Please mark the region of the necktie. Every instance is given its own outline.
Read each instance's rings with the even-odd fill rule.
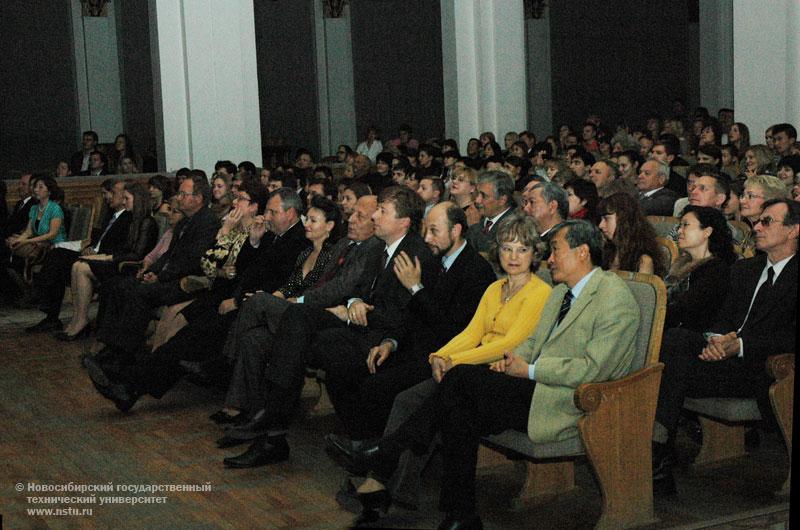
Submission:
[[[770,293],[773,287],[774,273],[774,269],[771,265],[767,271],[767,279],[759,288],[753,299],[743,322],[739,330],[743,329],[748,320],[749,316],[754,309],[755,308],[764,304]]]
[[[568,290],[565,294],[559,312],[556,325],[559,325],[570,309],[573,298],[572,290]]]
[[[493,221],[491,220],[487,220],[482,231],[484,235],[485,234],[488,234],[490,231]]]
[[[377,271],[370,290],[370,298],[371,300],[378,279],[381,274],[386,268],[389,257],[388,251],[385,249],[383,253],[381,262],[382,264],[381,269]]]
[[[100,246],[103,239],[117,219],[117,216],[112,216],[108,224],[98,240],[95,246],[93,247],[95,252],[99,252]]]

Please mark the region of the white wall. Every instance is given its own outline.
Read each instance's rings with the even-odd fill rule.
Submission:
[[[113,2],[109,3],[106,17],[82,17],[80,0],[72,0],[70,4],[71,8],[74,52],[75,56],[78,106],[81,130],[93,130],[98,133],[100,143],[113,142],[117,134],[124,132],[116,24]]]
[[[253,0],[150,0],[151,44],[153,59],[155,100],[160,169],[170,171],[186,166],[203,170],[210,174],[216,161],[223,158],[238,162],[248,159],[258,166],[262,160],[255,45]]]
[[[499,139],[508,131],[519,131],[528,127],[524,13],[522,0],[441,0],[441,14],[446,136],[458,139],[461,149],[465,150],[468,139],[485,131],[493,131]]]
[[[769,3],[769,9],[764,3],[751,0],[733,0],[734,66],[734,88],[736,119],[748,125],[752,143],[763,143],[763,131],[772,124],[786,122],[800,125],[799,91],[798,54],[798,34],[800,30],[800,9],[797,5],[797,0],[775,0]]]

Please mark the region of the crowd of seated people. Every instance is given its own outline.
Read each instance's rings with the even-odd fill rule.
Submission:
[[[172,177],[153,175],[146,184],[110,179],[103,190],[107,212],[87,246],[67,243],[62,193],[53,177],[25,174],[18,182],[20,201],[3,214],[3,284],[17,284],[46,318],[25,330],[68,341],[95,336],[83,364],[95,389],[125,413],[144,397],[160,398],[192,369],[228,389],[221,409],[210,417],[223,431],[216,444],[222,449],[249,444],[243,453],[221,459],[227,468],[250,468],[284,461],[291,455],[286,435],[296,418],[307,367],[324,370],[326,389],[343,428],[325,438],[326,451],[350,473],[350,479],[336,497],[344,505],[361,500],[363,522],[373,522],[392,499],[415,505],[420,468],[440,439],[445,463],[440,502],[447,524],[478,525],[473,478],[479,438],[512,427],[538,441],[552,441],[577,427],[572,392],[580,383],[618,379],[630,370],[639,316],[630,292],[612,271],[630,271],[663,277],[669,293],[661,360],[666,364],[654,430],[654,479],[658,492],[675,490],[671,469],[682,400],[687,396],[755,397],[761,405],[764,429],[771,429],[764,361],[769,355],[794,351],[800,160],[795,127],[784,123],[769,127],[763,144],[752,144],[751,131],[724,108],[716,119],[699,107],[692,116],[650,117],[640,130],[619,122],[614,132],[594,114],[576,132],[566,124],[540,142],[531,131],[506,132],[503,149],[489,130],[469,140],[462,154],[455,139],[418,141],[404,124],[398,138],[381,141],[372,126],[356,149],[341,144],[334,155],[315,163],[311,151],[299,148],[292,163],[260,169],[250,162],[218,161],[210,178],[203,170],[183,168]],[[86,132],[80,152],[59,166],[57,175],[123,173],[142,166],[126,134],[117,136],[112,154],[98,152],[96,135]],[[676,217],[671,234],[679,255],[665,256],[650,216]],[[64,328],[59,317],[66,286],[72,290],[73,318]],[[19,275],[35,259],[43,265],[30,279]],[[101,299],[93,326],[89,311],[94,293]],[[537,278],[535,270],[547,266],[553,286]]]

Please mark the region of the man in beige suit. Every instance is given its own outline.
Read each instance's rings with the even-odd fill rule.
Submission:
[[[475,511],[475,471],[479,442],[482,436],[510,429],[526,432],[534,442],[554,442],[577,436],[577,421],[581,414],[573,402],[574,391],[579,384],[619,379],[627,375],[634,357],[639,315],[637,303],[623,281],[613,273],[598,269],[602,253],[602,236],[596,226],[584,221],[567,221],[554,228],[548,262],[554,282],[560,283],[551,293],[537,328],[531,337],[488,369],[484,366],[460,365],[451,369],[443,381],[441,391],[441,427],[444,461],[440,501],[440,508],[448,514],[442,528],[480,528],[480,520]]]

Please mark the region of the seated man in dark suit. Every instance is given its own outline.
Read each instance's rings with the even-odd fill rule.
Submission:
[[[99,176],[109,174],[107,167],[107,159],[105,154],[98,150],[96,150],[91,152],[89,160],[89,168],[79,174],[82,176]]]
[[[14,269],[21,271],[25,261],[18,257],[11,262],[11,252],[6,241],[10,236],[22,234],[30,222],[30,210],[37,201],[33,199],[31,185],[32,173],[26,173],[19,177],[18,186],[18,193],[20,198],[16,203],[7,219],[0,234],[2,241],[0,245],[0,285],[0,294],[9,295],[9,299],[16,298],[25,287],[21,274]]]
[[[128,410],[133,403],[131,396],[110,396],[108,390],[112,385],[103,368],[113,364],[130,364],[144,344],[146,331],[153,309],[163,305],[169,305],[188,300],[190,296],[180,288],[180,279],[185,276],[202,274],[199,257],[212,245],[219,226],[219,220],[208,207],[210,200],[210,190],[205,173],[200,170],[193,170],[190,176],[182,181],[177,197],[180,209],[186,217],[176,225],[169,249],[152,265],[139,282],[134,280],[124,288],[120,288],[110,294],[103,321],[98,329],[97,340],[106,347],[94,358],[88,357],[83,361],[95,386],[122,410]]]
[[[640,204],[645,215],[671,216],[673,212],[674,202],[678,199],[678,195],[673,191],[665,187],[669,177],[669,166],[656,160],[652,159],[642,163],[637,181],[637,188],[640,194],[639,198]]]
[[[476,188],[475,205],[482,215],[481,220],[469,227],[465,239],[479,252],[488,252],[498,226],[503,219],[512,213],[515,205],[513,196],[515,188],[515,184],[512,177],[503,171],[484,171],[479,174]]]
[[[283,315],[293,302],[322,309],[346,303],[364,280],[366,268],[374,262],[383,249],[382,241],[375,237],[372,216],[377,208],[377,197],[373,195],[364,195],[357,200],[349,218],[347,237],[337,242],[331,253],[335,258],[330,261],[319,282],[295,300],[286,300],[273,296],[268,292],[255,293],[244,301],[241,310],[229,332],[225,346],[225,355],[234,365],[233,376],[228,388],[225,404],[229,412],[240,411],[245,414],[249,406],[260,401],[263,395],[262,384],[267,354]],[[220,423],[228,423],[239,417],[221,410],[222,414],[213,418]]]
[[[56,330],[61,330],[62,322],[58,319],[66,287],[69,282],[72,266],[81,255],[102,254],[114,254],[125,248],[132,219],[132,213],[125,210],[125,200],[124,196],[125,182],[120,180],[114,184],[106,202],[112,214],[102,232],[94,241],[80,251],[62,247],[58,245],[49,252],[40,273],[34,278],[34,299],[38,302],[40,310],[46,314],[45,319],[33,326],[26,328],[26,332],[32,333]]]
[[[768,395],[771,380],[766,373],[765,362],[770,355],[795,352],[797,288],[798,267],[796,255],[800,230],[800,204],[786,199],[776,199],[765,202],[760,219],[754,224],[756,248],[764,252],[753,258],[739,261],[732,266],[728,297],[719,313],[718,321],[706,334],[679,328],[668,329],[664,335],[660,359],[665,363],[660,387],[654,432],[654,490],[662,492],[675,492],[675,486],[671,471],[672,445],[684,397],[718,397],[757,398],[761,414],[767,425],[774,421]]]
[[[265,371],[264,396],[260,402],[247,406],[248,410],[255,411],[243,425],[233,427],[226,432],[226,438],[234,440],[256,439],[244,454],[224,460],[225,466],[239,468],[259,466],[288,459],[289,449],[285,436],[302,389],[305,365],[321,365],[326,359],[315,359],[311,352],[319,352],[320,348],[311,347],[314,340],[320,340],[324,333],[326,354],[350,358],[362,364],[370,349],[386,337],[401,336],[409,317],[406,307],[412,294],[402,285],[393,272],[393,265],[403,252],[412,259],[418,259],[422,270],[422,283],[431,288],[435,286],[438,269],[429,250],[419,234],[423,205],[421,199],[407,187],[389,187],[381,193],[378,209],[373,215],[376,236],[385,242],[385,249],[367,268],[364,277],[367,281],[362,283],[347,304],[324,309],[297,303],[287,308],[282,317],[270,349],[269,369]]]
[[[411,295],[408,307],[410,314],[403,336],[387,336],[369,350],[366,360],[344,355],[334,356],[325,364],[327,388],[332,401],[350,439],[334,435],[328,437],[329,451],[349,453],[364,440],[379,437],[383,431],[395,397],[398,393],[430,377],[429,353],[436,351],[465,328],[473,316],[483,293],[496,278],[491,266],[463,238],[467,225],[465,212],[453,202],[445,202],[432,207],[425,221],[425,240],[434,255],[440,259],[444,272],[434,287],[428,289],[421,282],[422,271],[419,262],[413,261],[403,252],[394,261],[394,274]],[[311,348],[325,348],[327,333],[322,332]],[[326,355],[321,351],[313,355],[319,359]]]

